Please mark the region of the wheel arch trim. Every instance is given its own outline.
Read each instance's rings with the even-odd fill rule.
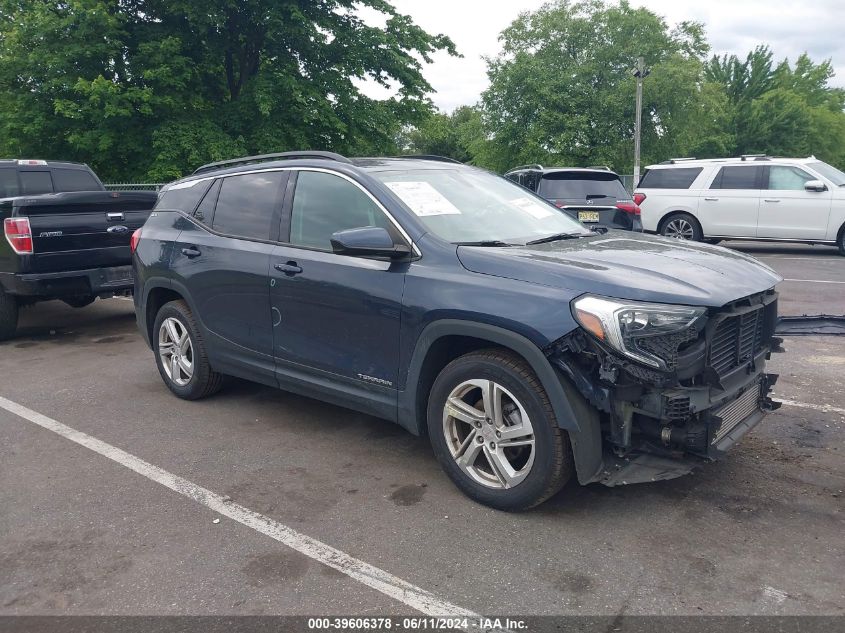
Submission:
[[[524,336],[496,326],[479,322],[453,319],[435,321],[424,328],[417,341],[409,364],[405,392],[400,392],[399,401],[400,418],[405,420],[411,424],[402,424],[412,430],[415,426],[419,433],[425,426],[425,420],[418,419],[417,408],[419,398],[427,398],[427,394],[417,394],[417,387],[423,365],[432,347],[438,340],[448,336],[461,336],[488,341],[492,344],[507,348],[521,356],[532,368],[549,396],[557,420],[560,427],[567,430],[578,432],[580,428],[574,412],[559,381],[558,375],[540,348]]]

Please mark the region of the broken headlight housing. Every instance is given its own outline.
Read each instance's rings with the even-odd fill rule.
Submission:
[[[667,359],[652,352],[654,345],[648,345],[648,340],[660,337],[670,337],[690,331],[706,313],[706,308],[625,301],[586,294],[572,302],[572,312],[577,322],[593,336],[625,356],[651,367],[665,371],[671,369],[667,364]]]

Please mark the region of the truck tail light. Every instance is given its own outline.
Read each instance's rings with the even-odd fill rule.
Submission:
[[[130,239],[130,247],[131,253],[135,253],[141,234],[141,228],[137,228],[133,233]]]
[[[634,202],[638,205],[641,205],[643,201],[647,198],[646,194],[637,192],[638,193],[634,193],[633,198]]]
[[[4,233],[7,240],[16,254],[22,255],[29,254],[33,254],[33,242],[29,218],[24,217],[22,218],[6,218],[4,221]]]
[[[637,216],[641,215],[641,210],[639,206],[635,203],[630,201],[625,201],[621,202],[617,202],[616,207],[623,211]]]

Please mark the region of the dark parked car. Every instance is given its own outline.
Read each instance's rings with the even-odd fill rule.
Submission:
[[[12,337],[16,332],[19,307],[42,301],[60,299],[74,307],[82,307],[101,297],[131,292],[133,284],[129,242],[133,231],[143,225],[157,199],[157,193],[137,191],[108,192],[89,167],[81,164],[38,160],[0,160],[0,211],[5,239],[0,240],[0,340]]]
[[[613,485],[678,477],[699,463],[719,457],[776,405],[768,396],[776,376],[765,373],[776,316],[776,273],[751,257],[719,248],[633,233],[594,233],[511,181],[473,167],[429,158],[345,158],[332,153],[300,152],[210,165],[166,188],[147,224],[133,236],[138,325],[151,346],[163,381],[176,396],[195,400],[215,393],[225,373],[316,398],[397,422],[414,434],[428,433],[437,457],[452,480],[470,497],[500,509],[524,509],[549,498],[574,475],[580,482]]]
[[[641,209],[634,201],[618,175],[606,168],[544,168],[540,165],[526,165],[514,169],[506,173],[506,177],[531,190],[549,201],[572,217],[590,226],[603,226],[608,228],[642,232]]]

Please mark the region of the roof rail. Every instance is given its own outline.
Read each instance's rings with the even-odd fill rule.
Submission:
[[[392,158],[401,159],[412,159],[427,160],[460,164],[465,164],[453,158],[436,155],[425,154],[421,154],[413,155],[409,154],[407,155],[396,156]]]
[[[698,159],[694,157],[684,157],[682,158],[672,158],[668,160],[662,162],[659,164],[666,164],[673,165],[680,162],[694,161]]]
[[[275,160],[291,160],[313,158],[331,160],[351,164],[349,159],[337,153],[322,151],[292,151],[286,152],[257,155],[215,162],[204,165],[196,169],[193,173],[194,175],[223,167],[230,166]]]
[[[770,161],[772,158],[765,154],[744,154],[746,155],[741,155],[740,159],[744,162],[749,160],[760,161]]]
[[[523,170],[536,171],[543,171],[544,167],[540,164],[529,164],[525,165],[522,165],[512,168],[505,173],[511,173],[517,171]]]

